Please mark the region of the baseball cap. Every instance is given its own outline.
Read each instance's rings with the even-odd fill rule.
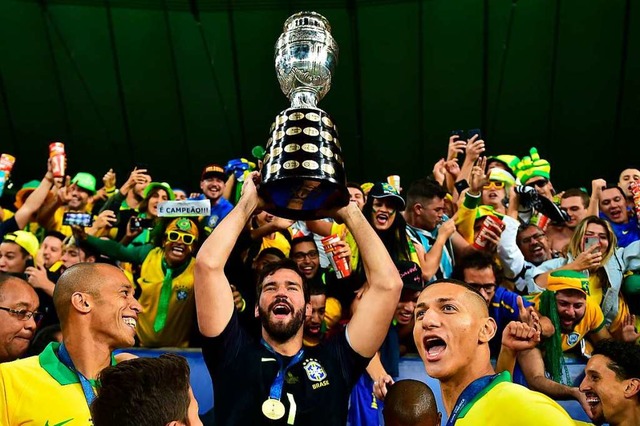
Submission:
[[[25,250],[31,256],[35,259],[37,255],[39,248],[39,243],[37,237],[33,234],[26,231],[19,230],[14,232],[6,234],[3,239],[3,241],[8,242],[12,242],[16,244]]]
[[[503,155],[489,156],[487,159],[487,165],[491,162],[499,162],[509,170],[505,170],[510,173],[515,180],[515,176],[516,178],[515,171],[516,167],[520,161],[518,157],[513,155],[501,154]]]
[[[96,193],[96,178],[92,175],[88,173],[84,172],[78,172],[72,180],[71,183],[76,185],[80,188],[85,190],[91,193]]]
[[[14,205],[17,209],[21,208],[27,198],[39,185],[40,181],[36,180],[32,180],[22,185],[21,189],[16,193]]]
[[[157,188],[165,190],[167,193],[169,200],[175,200],[175,195],[169,184],[166,182],[152,182],[148,184],[144,190],[143,194],[143,198],[147,198],[147,197],[152,190]]]
[[[226,182],[228,177],[225,172],[223,167],[217,164],[212,164],[205,167],[202,172],[201,177],[201,181],[211,177],[216,177]]]
[[[587,296],[590,294],[589,287],[589,278],[584,274],[579,272],[566,270],[562,270],[558,271],[550,272],[547,282],[547,290],[555,292],[563,290],[577,290],[583,293]]]
[[[424,282],[422,278],[422,273],[421,269],[415,262],[407,261],[396,261],[395,264],[401,277],[403,284],[403,290],[405,289],[417,291],[421,291],[424,287]]]
[[[368,197],[379,199],[386,198],[392,198],[397,204],[399,210],[405,210],[405,202],[404,200],[393,186],[385,182],[378,182],[373,185],[368,193]]]

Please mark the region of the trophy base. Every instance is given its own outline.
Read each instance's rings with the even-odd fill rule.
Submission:
[[[294,220],[308,220],[321,219],[325,217],[321,212],[345,206],[349,203],[349,193],[346,187],[329,180],[322,180],[297,176],[262,184],[259,193],[266,203],[265,210],[274,215]]]

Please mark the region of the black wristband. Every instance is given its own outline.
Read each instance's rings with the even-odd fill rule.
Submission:
[[[465,189],[469,188],[469,186],[468,181],[463,179],[455,183],[454,186],[460,195]]]

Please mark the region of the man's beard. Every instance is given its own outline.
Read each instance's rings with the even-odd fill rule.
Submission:
[[[285,343],[295,335],[303,325],[304,321],[304,309],[299,309],[298,311],[294,311],[292,318],[289,322],[281,322],[275,323],[270,321],[269,314],[271,310],[267,311],[260,307],[259,308],[259,315],[261,320],[262,326],[270,337],[275,341],[279,343]]]

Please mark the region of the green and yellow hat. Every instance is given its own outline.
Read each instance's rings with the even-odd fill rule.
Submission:
[[[584,274],[579,272],[566,270],[562,270],[558,271],[550,272],[547,282],[547,290],[555,292],[563,290],[577,290],[585,294],[585,296],[589,296],[590,293],[589,288],[589,278]]]
[[[487,165],[491,162],[498,162],[502,164],[509,169],[511,174],[515,180],[516,174],[516,167],[520,161],[519,157],[513,155],[501,154],[502,155],[490,156],[487,159]]]

